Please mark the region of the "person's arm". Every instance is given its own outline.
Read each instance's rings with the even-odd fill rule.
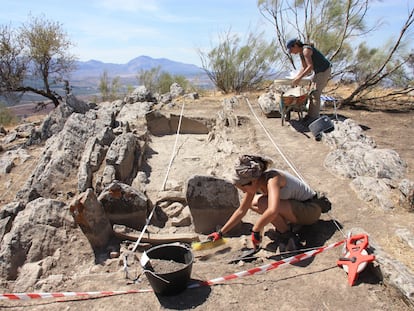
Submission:
[[[308,48],[303,48],[303,52],[300,56],[302,64],[302,68],[296,77],[293,79],[292,84],[294,85],[298,85],[301,79],[311,73],[313,69],[312,54],[313,53],[312,49]]]
[[[246,192],[239,207],[235,210],[224,226],[220,230],[223,234],[231,230],[234,226],[238,224],[246,214],[250,207],[252,203],[255,194],[253,193]]]
[[[283,185],[282,184],[284,181],[284,176],[278,175],[268,180],[267,184],[268,194],[268,204],[267,208],[261,216],[254,225],[252,229],[253,232],[258,232],[262,231],[264,227],[272,221],[279,212],[280,196],[280,189]]]

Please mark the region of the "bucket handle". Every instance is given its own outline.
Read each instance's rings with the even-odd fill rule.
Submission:
[[[165,283],[169,284],[171,282],[167,280],[154,273],[153,271],[149,270],[145,270],[147,269],[143,270],[144,273],[148,272],[149,273],[152,275]]]

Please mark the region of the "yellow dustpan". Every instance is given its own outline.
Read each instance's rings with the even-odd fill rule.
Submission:
[[[192,249],[196,251],[201,250],[211,249],[212,248],[225,244],[227,240],[225,238],[221,238],[215,241],[209,240],[201,242],[193,242],[191,246],[192,246]]]

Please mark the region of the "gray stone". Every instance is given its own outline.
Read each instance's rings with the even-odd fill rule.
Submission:
[[[406,208],[410,211],[414,211],[414,182],[411,181],[407,179],[404,179],[399,183],[398,188],[400,191],[400,196],[399,201],[401,205],[402,206]]]
[[[181,87],[178,83],[174,82],[170,87],[170,93],[173,99],[178,97],[182,95],[184,95],[185,91],[183,87]]]
[[[382,209],[387,210],[393,209],[395,205],[392,199],[391,194],[391,190],[385,180],[375,178],[371,177],[367,177],[359,176],[352,180],[350,184],[351,188],[355,191],[360,199],[367,202],[371,202],[373,205],[380,206]]]
[[[188,206],[184,207],[186,208],[183,208],[180,214],[176,216],[171,219],[171,225],[177,227],[183,227],[190,226],[192,223],[191,213]]]
[[[149,208],[149,202],[147,196],[128,185],[115,181],[104,189],[98,198],[104,209],[107,216],[112,224],[125,225],[131,228],[138,229],[142,229],[146,222],[146,219]]]
[[[274,94],[273,92],[269,92],[261,95],[258,99],[258,103],[261,109],[266,117],[281,117],[280,110],[280,95],[278,94]]]
[[[194,175],[187,181],[186,196],[187,202],[192,216],[195,232],[206,234],[216,231],[218,226],[223,226],[228,219],[239,206],[239,202],[238,191],[230,182],[210,176],[206,176]]]
[[[68,210],[64,203],[55,200],[40,198],[27,204],[24,210],[18,213],[9,232],[5,234],[0,246],[0,277],[10,280],[17,278],[19,269],[24,263],[35,262],[54,253],[67,238],[67,231],[73,227],[73,222]]]
[[[371,238],[370,245],[375,251],[376,260],[379,264],[379,272],[380,276],[386,284],[390,285],[398,289],[414,306],[414,276],[410,270],[402,263],[396,260],[383,251],[381,247],[374,241],[373,242]]]
[[[92,118],[95,114],[89,113],[85,114],[73,113],[66,121],[62,130],[51,138],[47,140],[44,150],[32,174],[24,187],[18,192],[17,197],[20,200],[30,201],[40,196],[54,198],[58,198],[60,194],[67,192],[67,184],[65,187],[65,182],[74,180],[77,176],[80,163],[86,143],[90,137],[93,137],[100,133],[104,127],[102,123]]]
[[[122,182],[130,184],[135,176],[138,169],[141,161],[140,157],[141,157],[140,147],[138,143],[137,139],[135,135],[131,133],[127,133],[119,136],[115,138],[108,150],[106,154],[106,165],[110,165],[114,167],[115,171],[115,179],[116,179]]]
[[[15,280],[14,289],[16,291],[23,292],[27,292],[32,291],[39,278],[42,276],[43,270],[41,264],[38,262],[34,262],[32,263],[28,263],[22,266],[22,267],[19,272],[19,275],[16,281]]]
[[[354,145],[351,143],[358,143],[363,145],[368,148],[369,147],[375,148],[376,144],[373,139],[365,134],[363,130],[353,119],[347,119],[343,121],[335,121],[334,124],[335,130],[329,133],[327,133],[325,139],[327,144],[332,146],[335,149],[353,149]]]
[[[125,103],[129,103],[130,104],[138,102],[152,102],[154,99],[151,93],[145,86],[141,85],[142,86],[139,86],[129,95],[124,99]]]
[[[335,174],[347,178],[355,178],[358,176],[364,176],[376,178],[387,178],[396,180],[402,177],[406,170],[406,164],[395,151],[387,149],[380,149],[372,148],[361,143],[349,143],[347,149],[335,149],[328,154],[325,160],[325,166]]]
[[[406,228],[396,229],[396,235],[402,240],[410,247],[414,250],[414,234],[408,229]]]
[[[87,238],[93,249],[101,249],[106,246],[113,236],[113,233],[109,218],[106,214],[101,202],[97,198],[92,189],[89,189],[74,199],[70,205],[70,212],[76,224],[77,223]]]

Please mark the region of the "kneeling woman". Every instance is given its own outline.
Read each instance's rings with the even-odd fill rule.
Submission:
[[[261,215],[252,228],[252,235],[251,237],[254,248],[258,248],[261,241],[261,232],[267,224],[272,223],[275,227],[277,232],[283,234],[289,232],[290,224],[310,225],[316,222],[319,218],[321,214],[321,208],[314,199],[317,194],[310,187],[289,173],[278,169],[269,169],[269,166],[273,163],[272,160],[266,157],[251,155],[241,155],[236,163],[233,182],[237,188],[243,191],[244,195],[239,207],[234,212],[219,232],[215,232],[209,235],[209,239],[216,240],[229,231],[243,219],[249,209],[253,210]]]

